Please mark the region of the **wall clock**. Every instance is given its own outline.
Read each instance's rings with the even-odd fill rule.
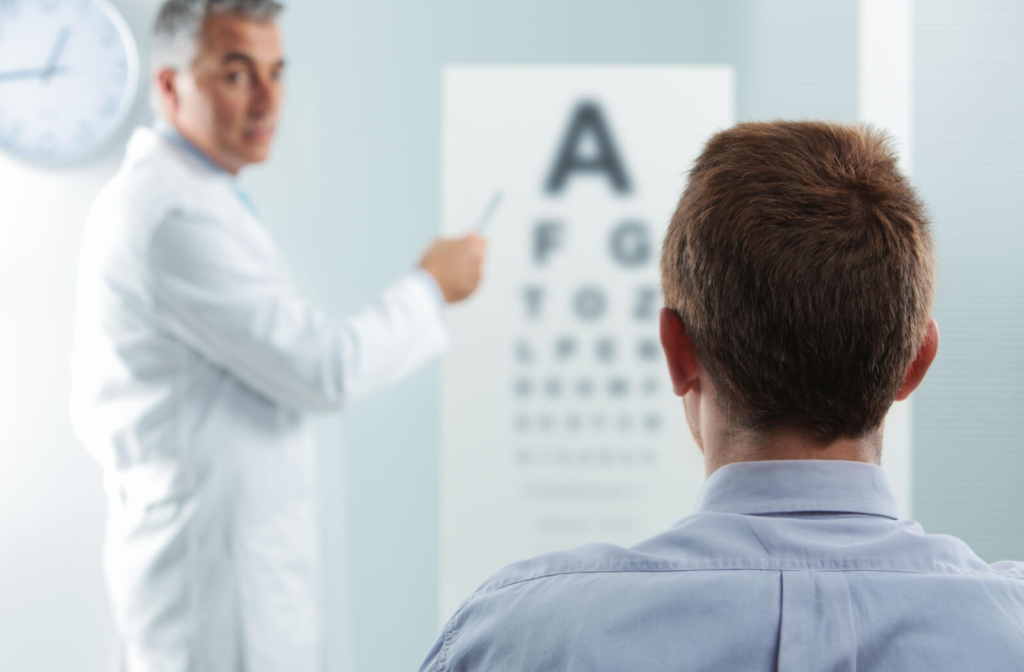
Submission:
[[[95,154],[106,145],[117,132],[130,111],[138,88],[139,61],[136,43],[122,15],[105,0],[0,0],[0,151],[31,162],[46,165],[63,165],[76,162]]]

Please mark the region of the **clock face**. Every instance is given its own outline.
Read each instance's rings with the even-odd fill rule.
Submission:
[[[88,156],[105,144],[118,130],[128,113],[135,96],[138,82],[138,52],[130,31],[120,14],[104,0],[0,0],[0,150],[30,161],[46,164],[68,163]]]

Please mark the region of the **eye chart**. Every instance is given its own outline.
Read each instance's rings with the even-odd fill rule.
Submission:
[[[661,242],[691,165],[710,134],[734,122],[734,75],[731,67],[633,66],[451,66],[443,76],[442,218],[444,235],[461,235],[476,226],[485,212],[490,254],[479,294],[448,312],[452,343],[442,368],[441,484],[441,608],[444,619],[488,576],[514,560],[596,541],[630,545],[659,532],[690,513],[704,479],[703,462],[687,428],[680,400],[672,394],[658,336],[658,314],[662,306],[658,268]]]

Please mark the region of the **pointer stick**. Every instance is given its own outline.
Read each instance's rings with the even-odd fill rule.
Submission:
[[[492,198],[486,210],[476,226],[476,233],[483,235],[485,232],[490,220],[502,199],[503,194],[498,190]]]

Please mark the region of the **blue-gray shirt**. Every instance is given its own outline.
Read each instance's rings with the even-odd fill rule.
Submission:
[[[1024,563],[984,563],[958,538],[925,534],[917,523],[900,518],[887,478],[881,468],[863,463],[809,460],[737,463],[720,468],[706,482],[694,513],[666,532],[628,549],[600,543],[511,564],[480,587],[449,621],[421,668],[422,672],[460,671],[672,672],[693,671],[750,672],[1024,672]]]

